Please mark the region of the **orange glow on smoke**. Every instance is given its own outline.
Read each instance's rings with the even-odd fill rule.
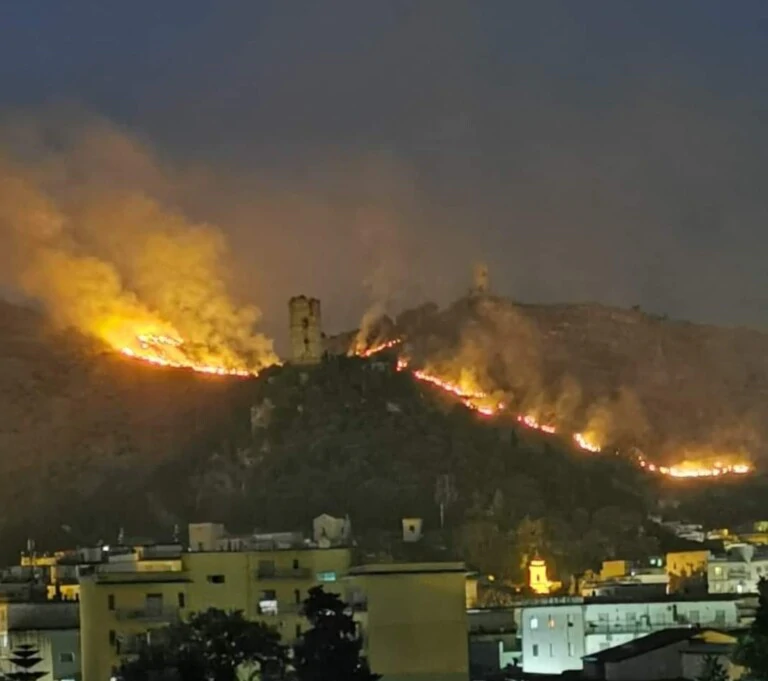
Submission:
[[[601,453],[601,447],[590,440],[585,434],[581,433],[577,433],[573,435],[573,439],[577,446],[583,450],[594,453]]]
[[[202,373],[226,376],[250,376],[255,374],[244,369],[234,368],[207,364],[196,360],[185,351],[183,340],[162,334],[138,334],[133,345],[120,348],[120,352],[125,355],[158,366],[176,368],[184,368]]]
[[[746,463],[724,464],[720,462],[710,465],[688,461],[671,467],[657,465],[647,461],[642,454],[637,454],[634,458],[640,467],[650,472],[673,478],[707,478],[728,475],[744,475],[753,472],[752,466]],[[418,380],[432,385],[457,398],[468,408],[486,416],[494,416],[504,408],[504,403],[488,404],[491,397],[488,393],[475,389],[471,389],[439,377],[424,370],[412,370],[412,375]],[[521,414],[516,417],[517,422],[526,427],[548,434],[558,433],[556,426],[542,423],[533,414]],[[588,433],[576,433],[571,436],[574,444],[584,452],[599,453],[603,450]],[[399,344],[401,339],[380,344],[361,352],[356,353],[361,356],[367,357]],[[409,360],[401,356],[397,361],[397,371],[403,371],[409,368]]]

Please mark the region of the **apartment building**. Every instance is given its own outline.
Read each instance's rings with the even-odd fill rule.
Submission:
[[[349,572],[351,551],[344,547],[319,548],[290,533],[275,535],[257,535],[247,538],[225,537],[218,527],[189,527],[195,550],[184,551],[179,547],[156,547],[138,552],[120,553],[80,574],[81,639],[83,681],[102,681],[109,678],[122,659],[136,651],[154,630],[206,609],[242,610],[249,619],[262,621],[278,629],[286,643],[292,643],[308,625],[300,613],[301,603],[314,585],[337,582]]]
[[[736,600],[728,596],[720,597],[711,596],[695,600],[668,597],[643,601],[622,601],[605,599],[573,598],[549,599],[523,607],[521,617],[521,628],[523,659],[523,670],[528,673],[558,674],[571,670],[582,670],[582,657],[625,643],[652,632],[668,628],[706,626],[721,628],[732,628],[738,626],[739,620]]]
[[[708,591],[712,594],[758,594],[758,584],[761,578],[768,578],[768,548],[745,543],[731,545],[724,554],[711,556],[707,565]]]

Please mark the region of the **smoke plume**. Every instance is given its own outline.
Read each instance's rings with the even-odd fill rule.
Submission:
[[[28,125],[20,137],[27,143],[0,149],[0,242],[9,254],[4,283],[41,303],[54,322],[98,337],[116,349],[136,349],[138,336],[166,336],[183,342],[184,353],[195,362],[218,367],[257,370],[277,361],[271,341],[253,329],[261,314],[256,307],[236,304],[228,294],[227,244],[221,232],[211,225],[192,222],[164,196],[175,177],[146,148],[125,134],[102,124],[91,128],[79,128],[53,142]]]

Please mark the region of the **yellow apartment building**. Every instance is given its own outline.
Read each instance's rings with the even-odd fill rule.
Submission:
[[[298,610],[309,589],[318,584],[335,582],[349,572],[351,556],[349,548],[301,548],[262,550],[206,550],[211,544],[202,540],[191,545],[203,549],[184,553],[178,559],[161,561],[124,560],[95,567],[91,574],[82,575],[80,592],[82,681],[108,681],[123,658],[132,654],[152,630],[209,608],[244,611],[245,617],[262,621],[278,629],[285,643],[292,643],[307,625]]]
[[[710,550],[696,550],[690,551],[671,552],[666,554],[666,568],[667,574],[671,576],[686,577],[690,576],[697,571],[701,571],[706,575],[710,554]]]
[[[400,564],[367,565],[350,569],[347,602],[360,604],[358,617],[364,634],[364,650],[372,671],[382,675],[382,681],[466,681],[469,677],[468,630],[466,607],[466,566],[462,563],[412,563]]]

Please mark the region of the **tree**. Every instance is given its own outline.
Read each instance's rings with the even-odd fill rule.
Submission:
[[[280,643],[280,635],[273,629],[262,623],[245,620],[242,611],[227,612],[211,608],[205,612],[193,614],[188,621],[173,624],[165,629],[153,631],[151,641],[141,647],[136,658],[122,664],[117,677],[123,681],[236,681],[240,667],[256,666],[263,671],[268,669],[281,672],[285,664],[285,649]]]
[[[729,677],[728,673],[716,656],[712,655],[707,655],[703,662],[703,666],[701,676],[697,677],[697,681],[728,681]]]
[[[371,672],[365,659],[361,656],[362,640],[357,634],[356,625],[352,617],[348,612],[348,607],[340,598],[338,594],[325,593],[322,586],[311,588],[308,597],[303,603],[303,613],[312,626],[295,646],[294,664],[299,681],[377,681],[381,676]]]
[[[744,666],[748,671],[750,677],[758,681],[768,681],[768,581],[763,577],[758,584],[759,598],[759,603],[755,618],[749,630],[739,642],[735,650],[732,658],[735,663]]]

